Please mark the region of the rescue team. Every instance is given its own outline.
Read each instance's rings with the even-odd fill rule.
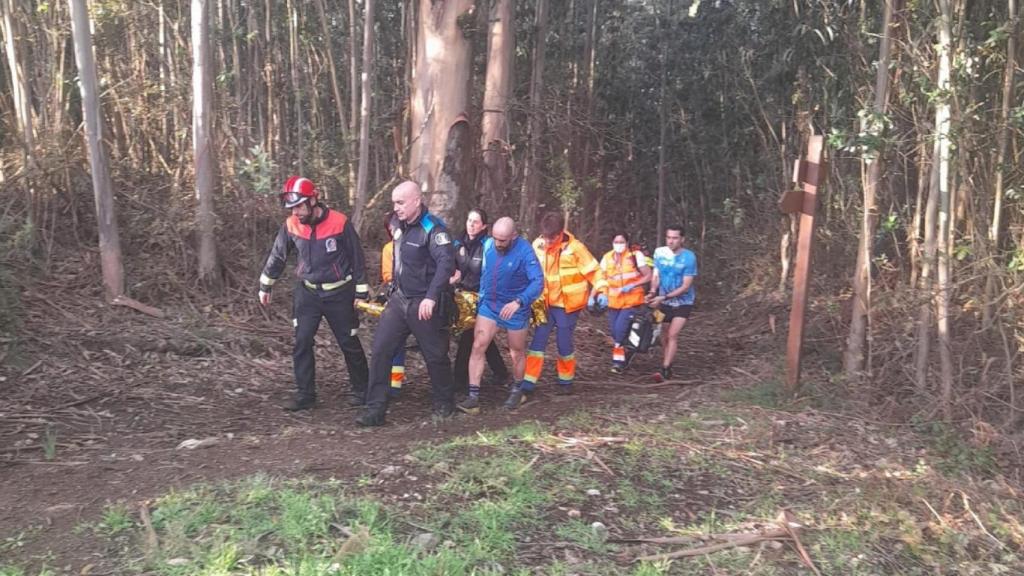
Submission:
[[[557,385],[554,394],[572,394],[576,366],[574,334],[581,310],[607,311],[612,342],[611,373],[623,373],[636,351],[645,351],[651,335],[651,311],[662,319],[660,335],[663,353],[656,381],[670,380],[678,336],[688,319],[695,301],[696,255],[684,247],[685,237],[682,226],[668,226],[664,244],[650,258],[630,243],[629,234],[620,230],[612,238],[612,248],[598,261],[581,241],[566,230],[562,213],[550,212],[540,221],[541,236],[532,243],[521,237],[512,218],[501,217],[491,226],[483,209],[469,211],[465,235],[455,240],[441,220],[426,210],[418,183],[404,180],[391,191],[393,210],[385,224],[392,240],[382,248],[381,285],[377,302],[383,306],[371,346],[369,363],[358,335],[357,300],[370,301],[364,254],[358,235],[346,215],[323,204],[312,180],[294,175],[285,183],[279,199],[290,214],[278,232],[260,277],[259,302],[269,306],[273,287],[283,272],[290,253],[297,254],[292,308],[295,333],[293,356],[296,394],[283,408],[292,411],[309,409],[316,403],[314,337],[325,316],[348,365],[352,405],[364,407],[356,422],[360,426],[383,426],[389,401],[399,394],[404,377],[406,339],[415,336],[430,378],[434,416],[448,417],[457,409],[470,415],[479,413],[481,382],[485,363],[490,365],[494,383],[512,386],[503,407],[514,411],[533,396],[541,376],[549,337],[555,332]],[[449,324],[453,312],[452,289],[476,294],[475,325],[460,334],[454,369],[449,359]],[[506,330],[512,369],[506,367],[494,340],[499,330]],[[546,311],[527,344],[532,312],[540,298]],[[455,389],[468,389],[468,395],[456,405]]]

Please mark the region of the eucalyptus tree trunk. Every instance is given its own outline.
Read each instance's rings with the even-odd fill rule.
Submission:
[[[359,64],[357,46],[358,31],[355,4],[355,0],[348,0],[349,53],[349,97],[350,115],[349,137],[346,142],[346,149],[350,160],[348,164],[348,194],[349,205],[354,206],[356,202],[358,184],[357,183],[356,165],[358,154],[358,142],[355,138],[358,127],[360,109]]]
[[[661,74],[659,96],[659,127],[658,186],[656,212],[656,243],[661,241],[664,233],[665,219],[664,208],[666,192],[666,186],[667,126],[668,122],[667,87],[668,50],[669,36],[667,29],[667,20],[671,17],[672,0],[668,0],[668,7],[660,20],[660,41],[662,45],[661,56]]]
[[[872,246],[878,220],[877,194],[883,171],[883,149],[868,152],[874,156],[862,159],[867,165],[863,190],[863,210],[856,266],[853,281],[853,300],[852,315],[844,358],[844,367],[847,377],[853,379],[859,377],[866,369],[870,373],[870,365],[866,366],[867,348],[871,343],[868,334],[871,305],[871,284],[870,269],[873,258]],[[889,66],[894,29],[893,24],[894,3],[899,0],[885,0],[882,31],[879,52],[874,99],[871,116],[864,121],[869,123],[865,128],[881,140],[884,128],[884,118],[888,110],[890,77]]]
[[[111,301],[124,293],[124,273],[115,207],[106,151],[103,142],[102,116],[99,97],[96,67],[93,51],[92,38],[86,0],[69,0],[72,33],[82,102],[86,142],[89,156],[97,218],[101,271],[107,299]]]
[[[338,125],[341,136],[342,149],[348,150],[350,137],[347,115],[345,111],[345,104],[334,55],[333,44],[330,40],[331,36],[323,0],[314,0],[318,15],[324,40],[327,44],[325,48],[328,66]],[[354,159],[350,157],[345,160],[349,171],[351,171],[351,164]],[[351,191],[349,191],[350,207],[352,204]],[[347,188],[351,189],[351,182],[349,182]]]
[[[208,0],[191,0],[191,30],[193,53],[193,118],[192,129],[195,170],[195,187],[197,203],[197,228],[199,236],[198,271],[200,280],[208,287],[219,288],[221,281],[215,241],[216,216],[214,210],[214,144],[212,140],[212,71],[210,66],[209,9]]]
[[[2,9],[2,18],[0,22],[2,26],[10,76],[9,80],[18,130],[20,132],[23,148],[23,156],[27,167],[34,164],[35,139],[31,101],[31,86],[25,68],[23,47],[28,44],[21,37],[23,33],[22,27],[15,14],[16,8],[15,0],[0,0],[0,9]]]
[[[950,136],[951,128],[951,112],[949,92],[951,88],[951,17],[950,0],[938,0],[940,11],[936,24],[938,37],[936,52],[938,67],[936,88],[942,96],[935,101],[935,131],[931,177],[924,229],[924,257],[922,262],[921,283],[923,290],[931,293],[931,302],[922,304],[919,316],[916,379],[919,390],[927,392],[931,334],[931,305],[935,311],[941,374],[940,393],[941,408],[946,419],[951,418],[952,406],[953,376],[949,314],[951,249],[949,241],[951,206],[949,175],[951,156]],[[931,282],[931,266],[936,268],[936,281],[934,287]]]
[[[294,111],[295,124],[294,139],[294,148],[296,152],[297,170],[299,174],[305,174],[305,125],[303,108],[304,96],[305,91],[300,78],[302,61],[299,52],[299,40],[298,36],[299,16],[295,0],[287,0],[288,17],[290,76],[292,85],[291,95]]]
[[[937,24],[938,40],[936,54],[939,64],[936,88],[944,96],[939,98],[936,104],[936,170],[933,185],[939,192],[939,206],[937,227],[936,314],[937,339],[941,377],[940,398],[942,411],[947,420],[952,418],[953,383],[952,343],[950,313],[952,262],[953,262],[951,237],[952,219],[952,198],[950,186],[951,144],[951,107],[949,94],[953,88],[951,80],[952,56],[952,21],[951,0],[938,0],[940,12]]]
[[[358,166],[354,220],[358,229],[361,224],[368,194],[368,177],[370,149],[370,125],[372,109],[374,72],[374,20],[375,0],[364,0],[364,27],[361,106]]]
[[[468,104],[471,46],[460,25],[473,7],[473,0],[420,0],[417,30],[416,69],[410,106],[413,132],[408,171],[413,179],[420,184],[431,210],[446,221],[450,221],[465,185],[464,163],[473,146],[466,141],[468,129],[465,113]]]
[[[543,129],[544,72],[548,6],[548,0],[537,0],[536,5],[534,29],[535,38],[530,87],[530,110],[528,127],[529,137],[528,153],[525,165],[521,202],[519,210],[520,229],[531,234],[536,226],[536,209],[540,192],[540,152]]]
[[[511,152],[508,133],[507,116],[509,96],[511,86],[515,28],[513,18],[512,0],[494,0],[489,20],[488,57],[481,126],[482,169],[478,175],[479,184],[477,190],[483,197],[483,202],[493,208],[503,207],[508,183],[508,160]]]
[[[1009,119],[1015,91],[1014,77],[1016,68],[1016,37],[1018,32],[1019,16],[1017,9],[1017,0],[1008,0],[1008,10],[1009,26],[1006,51],[1006,61],[1004,70],[1000,119],[1000,124],[996,138],[997,150],[993,212],[988,234],[989,247],[993,256],[993,267],[998,266],[998,255],[1000,251],[1005,174],[1010,168],[1007,164],[1007,152],[1010,132]],[[990,270],[986,277],[985,290],[985,302],[983,308],[983,326],[990,327],[993,323],[996,294],[996,277],[995,270]]]

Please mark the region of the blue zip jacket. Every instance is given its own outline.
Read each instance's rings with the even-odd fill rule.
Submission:
[[[492,310],[499,311],[506,304],[515,300],[519,301],[521,310],[527,310],[542,293],[544,278],[542,268],[530,243],[518,235],[507,251],[503,253],[495,247],[493,238],[488,237],[484,243],[484,250],[480,286],[480,298],[481,304],[486,301]]]

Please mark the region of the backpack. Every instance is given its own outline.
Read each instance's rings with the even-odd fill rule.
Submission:
[[[624,347],[628,350],[639,353],[646,353],[653,345],[660,330],[660,324],[656,325],[649,310],[643,310],[634,315],[630,324],[629,331],[624,343]]]

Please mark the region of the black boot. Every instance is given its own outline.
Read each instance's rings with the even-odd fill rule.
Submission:
[[[315,397],[298,397],[296,396],[281,405],[284,410],[293,412],[311,409],[315,404]]]
[[[349,398],[349,406],[356,407],[365,406],[365,392],[351,391]]]
[[[366,427],[372,427],[383,426],[385,423],[385,410],[377,408],[368,408],[356,419],[355,423],[359,426]]]

